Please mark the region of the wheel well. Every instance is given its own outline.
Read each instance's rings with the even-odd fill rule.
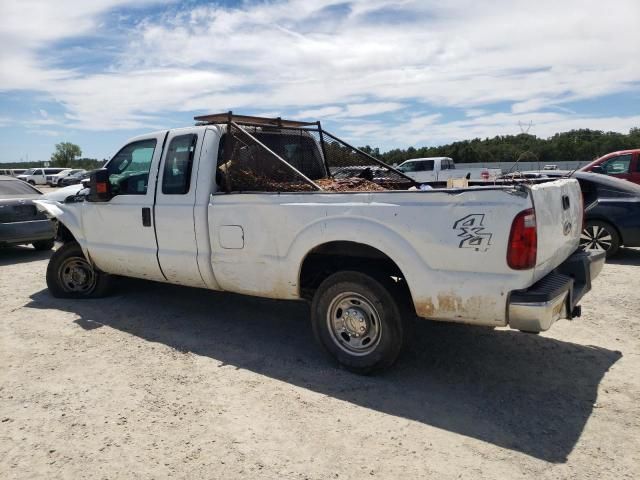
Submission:
[[[369,245],[347,241],[336,241],[323,244],[316,247],[308,253],[301,265],[299,282],[301,297],[310,300],[318,287],[325,279],[334,273],[347,270],[358,271],[372,276],[386,284],[391,285],[400,290],[405,295],[412,306],[410,292],[403,274],[395,262],[383,252]]]
[[[71,242],[75,242],[76,240],[70,230],[62,223],[58,221],[58,223],[56,239],[64,243]]]

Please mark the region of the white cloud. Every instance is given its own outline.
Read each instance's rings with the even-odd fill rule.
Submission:
[[[391,126],[388,141],[398,144],[431,142],[435,138],[466,138],[480,134],[517,133],[517,121],[534,119],[538,135],[556,128],[589,127],[611,129],[626,127],[637,118],[578,116],[567,111],[549,114],[548,110],[573,101],[639,89],[640,63],[635,61],[640,40],[640,1],[619,0],[614,7],[599,0],[541,1],[530,3],[502,0],[490,3],[465,0],[452,2],[387,0],[354,0],[347,8],[342,0],[245,2],[231,9],[218,4],[171,6],[163,14],[142,18],[117,45],[122,48],[114,63],[90,73],[52,63],[47,52],[57,41],[80,35],[104,36],[105,43],[114,42],[105,14],[124,4],[138,6],[150,2],[117,0],[47,2],[34,0],[0,4],[0,39],[6,47],[0,55],[0,90],[33,89],[48,94],[68,110],[67,122],[75,128],[106,129],[162,126],[162,115],[174,111],[257,111],[297,112],[299,117],[340,119],[359,140],[373,142],[387,126],[364,120],[373,115],[390,114],[407,124],[401,128]],[[462,109],[467,119],[445,123],[435,111],[453,107]],[[487,115],[489,104],[511,103],[510,113]]]

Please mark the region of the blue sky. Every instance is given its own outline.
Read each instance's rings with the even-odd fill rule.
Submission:
[[[0,161],[47,160],[59,141],[79,143],[85,156],[108,159],[129,137],[148,131],[193,124],[193,115],[226,111],[316,120],[354,144],[388,148],[442,144],[453,140],[519,133],[521,125],[532,125],[529,132],[543,137],[578,127],[626,132],[640,123],[640,3],[636,0],[496,1],[492,2],[460,1],[361,0],[345,1],[317,0],[216,2],[135,0],[4,0],[0,6]]]

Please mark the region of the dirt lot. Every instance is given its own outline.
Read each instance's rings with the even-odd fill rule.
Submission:
[[[277,302],[132,280],[122,280],[114,297],[100,300],[68,301],[50,298],[43,280],[49,254],[19,247],[0,250],[0,478],[290,478],[295,479],[374,478],[411,478],[464,479],[495,478],[578,479],[637,478],[640,471],[640,294],[640,250],[626,250],[604,270],[583,305],[583,318],[558,323],[550,332],[537,336],[502,329],[494,330],[425,322],[417,323],[415,343],[392,370],[376,377],[359,377],[334,367],[313,343],[305,304]]]

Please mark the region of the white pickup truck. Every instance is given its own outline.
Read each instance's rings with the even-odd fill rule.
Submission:
[[[412,317],[494,327],[509,326],[526,332],[546,331],[556,320],[580,316],[579,300],[591,288],[591,280],[600,272],[605,258],[602,254],[577,252],[583,216],[579,184],[571,178],[538,184],[421,190],[391,189],[360,192],[332,192],[322,188],[336,162],[376,161],[321,129],[320,124],[278,121],[278,128],[258,117],[212,115],[198,118],[202,123],[192,127],[161,131],[133,138],[103,168],[91,174],[90,187],[62,202],[40,202],[59,222],[59,233],[65,243],[52,255],[45,278],[53,296],[79,298],[103,296],[118,275],[277,299],[310,300],[312,328],[320,344],[345,367],[359,373],[390,366],[401,351],[407,331],[405,322]],[[263,168],[249,172],[247,164]],[[301,182],[290,182],[293,172]],[[390,178],[398,173],[389,168]]]
[[[500,168],[468,167],[457,169],[453,160],[448,157],[428,157],[407,160],[399,165],[397,169],[419,183],[445,182],[451,178],[465,178],[477,180],[493,180],[500,176],[502,172]]]

